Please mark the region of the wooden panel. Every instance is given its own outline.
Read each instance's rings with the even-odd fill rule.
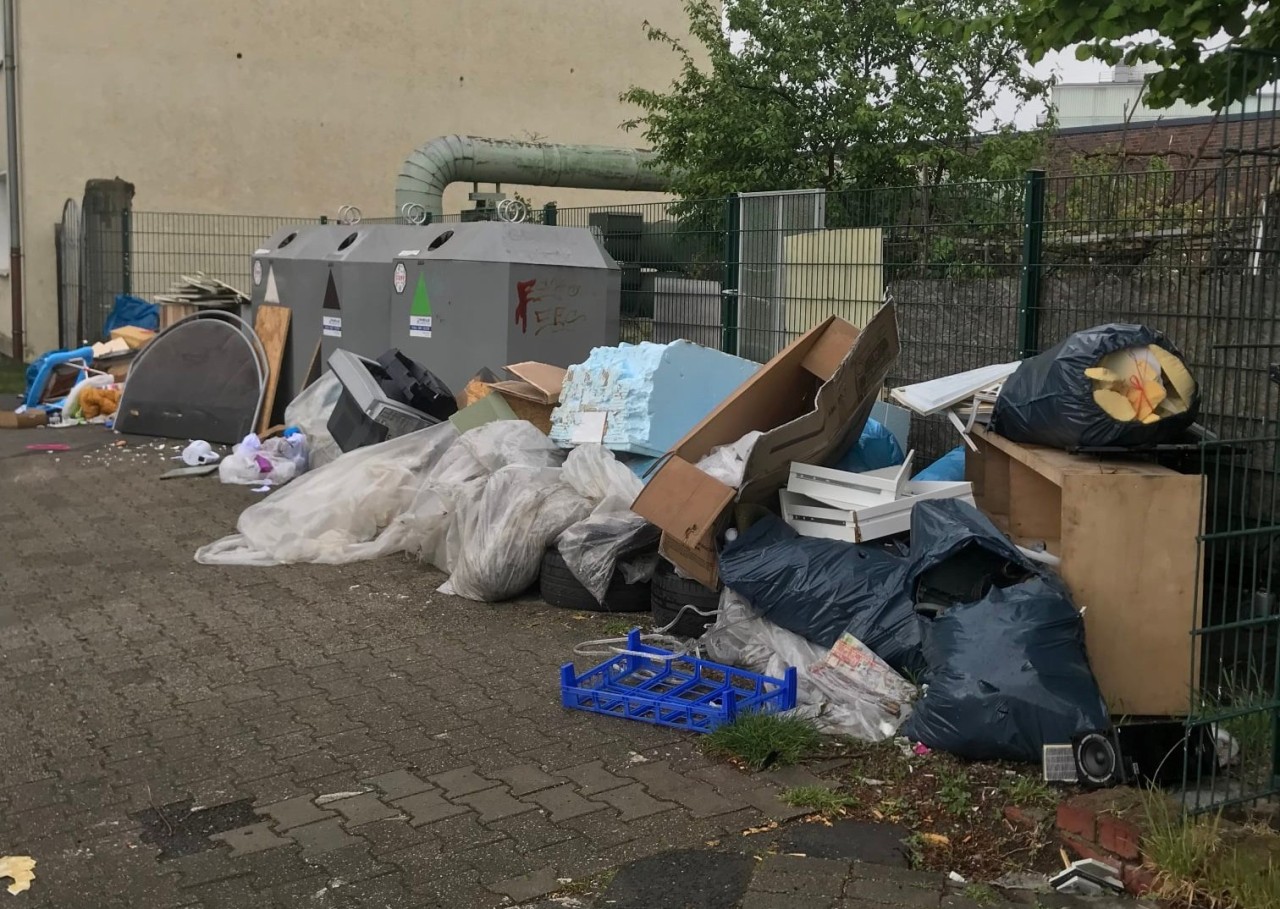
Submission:
[[[966,479],[974,483],[975,497],[980,508],[994,519],[1007,519],[1009,512],[1009,457],[983,441],[978,441],[979,452],[966,452]]]
[[[263,432],[271,425],[277,388],[286,345],[288,341],[291,312],[287,307],[264,304],[259,306],[255,318],[254,329],[266,354],[268,373],[258,431]]]
[[[975,427],[972,434],[1002,451],[1014,460],[1027,466],[1057,485],[1062,486],[1066,475],[1085,473],[1107,473],[1152,476],[1176,476],[1176,472],[1158,465],[1141,461],[1097,458],[1086,455],[1074,455],[1062,450],[1016,443],[982,427]]]
[[[1020,462],[1006,460],[1008,467],[1008,499],[1009,533],[1022,539],[1051,542],[1059,540],[1061,535],[1062,490],[1057,486]]]
[[[1062,493],[1063,533],[1062,573],[1085,616],[1087,643],[1092,667],[1113,714],[1182,716],[1188,711],[1193,647],[1190,631],[1198,624],[1200,598],[1196,584],[1197,537],[1201,524],[1201,476],[1164,476],[1080,474],[1069,477]]]

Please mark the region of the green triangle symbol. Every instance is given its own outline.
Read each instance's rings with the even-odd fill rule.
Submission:
[[[417,316],[428,316],[432,315],[432,310],[425,282],[425,277],[420,274],[417,282],[410,314]]]

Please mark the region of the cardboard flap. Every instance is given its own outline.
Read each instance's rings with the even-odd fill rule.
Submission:
[[[823,382],[829,381],[850,352],[859,334],[859,330],[851,324],[843,320],[833,317],[824,323],[825,329],[817,338],[814,344],[802,361],[803,368]]]
[[[680,457],[670,457],[648,483],[632,505],[632,510],[660,528],[687,547],[694,548],[709,532],[713,532],[720,516],[736,496],[734,489],[716,480]]]
[[[496,388],[506,393],[542,404],[555,404],[559,402],[564,380],[567,370],[561,367],[535,362],[524,362],[504,367],[505,371],[517,379],[491,383]]]

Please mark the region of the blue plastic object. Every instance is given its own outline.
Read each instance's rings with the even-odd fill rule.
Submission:
[[[560,672],[563,707],[698,732],[706,733],[746,712],[777,712],[795,707],[797,694],[796,668],[789,666],[783,680],[672,652],[641,643],[639,629],[632,629],[627,636],[627,651],[578,676],[572,663],[565,664]]]
[[[965,467],[966,461],[965,448],[962,444],[949,451],[916,474],[912,479],[920,481],[933,481],[962,482],[965,478]]]
[[[109,339],[112,330],[127,326],[135,326],[153,331],[159,330],[159,310],[157,306],[145,300],[125,294],[116,294],[113,308],[103,326],[103,340]]]
[[[905,460],[905,455],[896,439],[886,426],[873,419],[867,419],[858,441],[845,455],[836,462],[827,466],[844,471],[861,472],[877,470],[902,464]]]
[[[26,369],[26,385],[23,404],[29,408],[40,407],[43,393],[54,370],[70,361],[81,360],[87,364],[93,360],[93,347],[83,347],[78,349],[48,352],[33,361]],[[85,378],[86,372],[82,368],[76,382]],[[51,406],[56,402],[47,402],[47,406]]]

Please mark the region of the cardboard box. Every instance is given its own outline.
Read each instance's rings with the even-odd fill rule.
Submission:
[[[30,409],[20,413],[13,411],[0,411],[0,429],[24,429],[47,425],[47,415],[44,410],[36,409]]]
[[[526,420],[545,433],[550,433],[552,412],[559,401],[566,372],[564,368],[536,362],[525,362],[506,366],[503,370],[515,378],[487,383],[491,389],[501,395],[514,414],[516,419]]]
[[[841,456],[856,442],[900,348],[893,304],[883,305],[862,331],[834,316],[797,339],[760,369],[676,445],[631,508],[663,530],[660,551],[687,576],[714,590],[719,584],[716,539],[731,514],[733,504],[769,503],[787,482],[792,461],[823,464]],[[748,458],[742,487],[737,492],[698,470],[695,463],[717,446],[734,443],[751,431],[763,432]]]

